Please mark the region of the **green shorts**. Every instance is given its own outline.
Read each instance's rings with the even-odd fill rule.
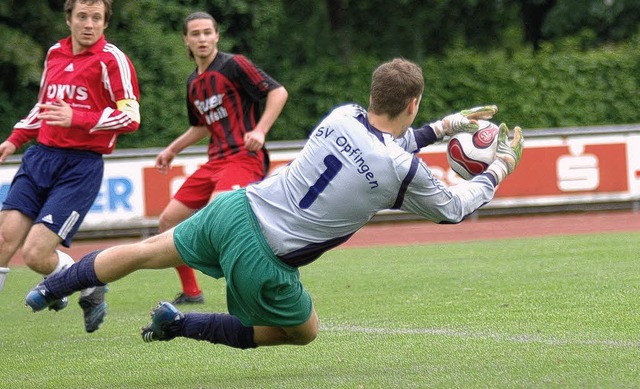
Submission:
[[[185,263],[189,266],[215,278],[225,278],[227,285],[227,305],[229,313],[238,317],[245,326],[294,326],[302,324],[309,319],[312,309],[311,297],[301,284],[299,270],[286,264],[275,256],[265,239],[255,216],[250,207],[244,189],[219,194],[211,203],[188,219],[176,226],[173,235],[176,248]]]

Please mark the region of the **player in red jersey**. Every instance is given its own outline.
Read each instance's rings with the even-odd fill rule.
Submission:
[[[102,181],[104,165],[102,155],[111,153],[115,147],[118,134],[137,131],[140,122],[138,81],[134,67],[126,55],[115,46],[105,41],[104,32],[112,13],[112,0],[66,0],[64,6],[66,22],[70,29],[70,36],[61,40],[50,48],[46,56],[37,103],[27,116],[16,124],[9,138],[0,145],[0,163],[24,144],[32,140],[38,142],[27,149],[0,212],[0,269],[0,289],[8,270],[8,263],[20,247],[26,264],[33,270],[47,277],[73,264],[73,260],[57,248],[59,244],[69,247],[71,240],[98,195]],[[94,332],[102,322],[106,311],[104,300],[105,287],[84,290],[79,300],[85,315],[85,330]],[[66,300],[51,308],[57,310],[65,308]]]
[[[161,214],[159,222],[161,232],[170,229],[206,205],[217,193],[239,188],[264,178],[268,165],[268,156],[265,147],[265,137],[285,105],[288,95],[285,88],[244,56],[220,52],[217,47],[219,36],[217,22],[209,13],[195,12],[184,18],[183,37],[191,58],[195,60],[197,68],[187,79],[187,108],[190,126],[186,132],[177,138],[157,156],[156,167],[166,175],[175,156],[187,147],[209,136],[208,161],[188,178],[174,196]],[[193,269],[185,265],[177,267],[183,289],[173,302],[177,304],[190,303],[200,303],[204,301]],[[264,111],[260,112],[260,101],[265,99]]]

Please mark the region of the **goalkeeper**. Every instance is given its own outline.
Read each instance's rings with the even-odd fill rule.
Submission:
[[[368,110],[356,105],[344,105],[333,110],[313,131],[299,156],[277,174],[238,190],[221,194],[203,209],[171,230],[137,243],[116,246],[87,254],[78,262],[62,272],[47,278],[26,296],[26,303],[35,311],[42,310],[75,291],[112,282],[140,269],[168,268],[186,264],[216,279],[226,279],[228,313],[183,313],[167,302],[160,303],[152,312],[151,324],[141,330],[144,341],[165,341],[178,337],[209,341],[241,349],[284,344],[304,345],[315,339],[318,332],[318,318],[310,296],[301,283],[298,268],[317,259],[326,251],[346,241],[380,210],[397,209],[411,212],[438,223],[457,223],[493,198],[496,188],[517,166],[522,154],[523,140],[521,129],[515,126],[513,139],[508,141],[509,130],[505,124],[501,125],[496,159],[485,172],[469,181],[447,189],[432,174],[427,165],[414,155],[420,148],[460,131],[474,131],[477,127],[476,119],[490,119],[498,111],[496,106],[480,107],[450,115],[439,121],[414,129],[409,127],[416,117],[424,88],[423,73],[417,65],[402,59],[395,59],[381,65],[373,72]]]

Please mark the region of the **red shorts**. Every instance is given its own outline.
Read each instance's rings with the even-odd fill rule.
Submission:
[[[242,155],[222,160],[210,160],[188,177],[174,196],[174,198],[190,208],[196,210],[205,206],[209,201],[213,192],[220,191],[226,191],[240,188],[257,181],[261,180],[264,176],[264,165],[262,160],[254,156],[246,155]]]

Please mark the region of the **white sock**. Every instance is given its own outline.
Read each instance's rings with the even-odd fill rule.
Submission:
[[[96,287],[89,287],[91,288],[87,288],[80,291],[80,295],[81,297],[85,297],[89,295],[95,291]]]
[[[7,267],[0,267],[0,291],[2,291],[4,284],[6,278],[8,273],[11,270]]]
[[[52,275],[57,273],[74,264],[75,262],[69,255],[59,250],[55,250],[58,256],[58,262],[55,269],[49,274],[45,276],[45,278]]]

